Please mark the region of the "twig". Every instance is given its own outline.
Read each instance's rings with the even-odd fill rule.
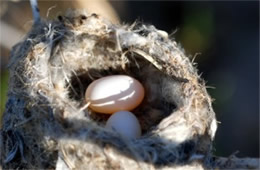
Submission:
[[[40,14],[38,6],[37,0],[30,0],[30,2],[32,10],[34,21],[34,23],[38,23],[36,22],[40,21]]]
[[[259,169],[260,167],[260,159],[258,158],[238,158],[234,156],[232,156],[227,158],[223,157],[215,157],[215,163],[217,168],[224,169]]]

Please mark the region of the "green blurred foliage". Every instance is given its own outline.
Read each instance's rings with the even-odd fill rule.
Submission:
[[[8,83],[8,72],[6,71],[1,71],[1,76],[0,81],[1,79],[0,86],[0,120],[1,120],[3,112],[4,112],[5,105],[7,97]],[[1,126],[1,121],[0,124]]]
[[[177,37],[185,48],[185,50],[189,53],[187,54],[195,55],[196,53],[200,53],[206,51],[211,45],[212,35],[214,32],[214,25],[213,12],[211,8],[207,8],[204,10],[202,10],[193,6],[186,6],[184,9],[185,14],[183,20],[182,26],[181,27],[180,32],[177,36],[179,37]],[[206,57],[208,57],[204,55],[200,55],[200,56],[199,60],[203,60],[202,56]]]

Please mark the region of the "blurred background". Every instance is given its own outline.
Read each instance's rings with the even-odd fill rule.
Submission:
[[[113,21],[115,23],[132,23],[137,19],[147,24],[153,24],[159,29],[164,30],[172,34],[177,42],[181,44],[186,51],[192,58],[196,56],[199,72],[206,81],[208,86],[216,87],[215,89],[209,88],[208,91],[215,100],[213,104],[219,123],[215,143],[215,154],[221,156],[228,156],[236,151],[239,151],[238,156],[259,157],[259,1],[236,1],[229,2],[221,1],[217,2],[159,1],[117,1],[95,0],[59,1],[45,1],[39,1],[39,6],[42,17],[54,18],[63,13],[69,8],[87,9],[90,12],[98,13]],[[0,0],[0,49],[1,63],[0,68],[1,72],[0,95],[0,117],[4,110],[8,85],[8,72],[6,67],[11,48],[16,43],[22,40],[26,32],[30,29],[32,22],[32,16],[29,1],[13,0],[6,1]]]

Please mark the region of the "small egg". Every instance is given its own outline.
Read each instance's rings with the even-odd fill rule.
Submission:
[[[132,139],[139,138],[141,135],[141,128],[138,120],[134,114],[128,111],[120,111],[111,115],[107,122],[106,123],[106,128],[111,129],[118,133],[123,137],[127,139]]]
[[[105,113],[110,114],[114,113],[118,111],[125,110],[130,111],[136,108],[142,101],[144,97],[144,89],[141,83],[137,80],[129,76],[125,75],[114,75],[101,78],[92,82],[88,87],[85,95],[86,101],[90,103],[89,107],[94,111],[101,113]]]

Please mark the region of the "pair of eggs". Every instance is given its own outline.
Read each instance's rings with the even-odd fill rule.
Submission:
[[[87,88],[85,96],[86,100],[89,104],[90,109],[94,111],[99,113],[112,114],[106,123],[106,127],[115,131],[124,137],[129,138],[136,138],[141,136],[141,128],[138,120],[133,113],[129,112],[137,107],[142,101],[144,97],[144,89],[141,83],[137,80],[129,76],[123,75],[112,75],[114,76],[109,76],[101,78],[92,82]]]

